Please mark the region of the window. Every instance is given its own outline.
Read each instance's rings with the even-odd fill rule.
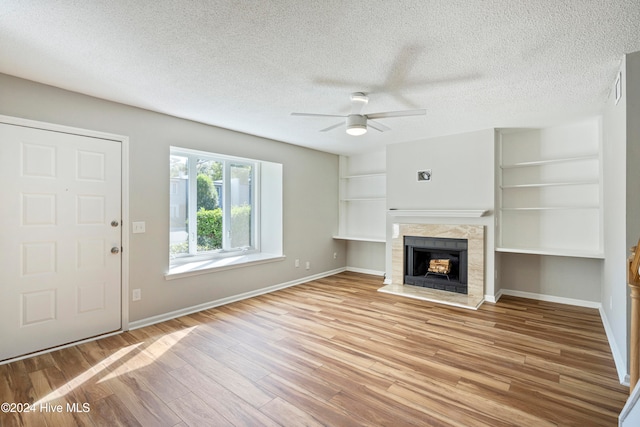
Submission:
[[[199,256],[223,256],[233,253],[255,251],[259,251],[259,222],[257,218],[259,194],[258,176],[261,162],[184,149],[172,148],[170,155],[170,259]]]
[[[166,280],[207,273],[211,271],[284,260],[283,243],[283,164],[235,157],[171,146],[169,162],[170,171],[169,194],[170,247],[169,268],[165,275]]]

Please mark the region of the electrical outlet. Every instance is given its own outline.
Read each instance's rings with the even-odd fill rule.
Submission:
[[[295,267],[298,268],[300,267],[300,263],[299,259],[296,259],[295,262]]]
[[[146,223],[143,221],[132,222],[132,233],[134,234],[141,233],[145,233],[146,231]]]
[[[337,254],[338,256],[337,252],[334,252],[333,257],[333,259],[337,259]]]
[[[310,263],[308,260],[306,263],[306,270],[309,270],[310,268]]]
[[[137,301],[141,300],[141,289],[133,289],[132,294],[132,299],[133,301]]]

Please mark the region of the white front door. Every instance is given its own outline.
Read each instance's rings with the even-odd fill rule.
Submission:
[[[10,358],[121,329],[121,169],[122,143],[117,141],[0,123],[0,360]]]

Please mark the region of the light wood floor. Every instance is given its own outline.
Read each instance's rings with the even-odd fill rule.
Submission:
[[[629,389],[619,385],[612,358],[597,310],[503,296],[497,304],[484,303],[477,312],[375,292],[382,285],[379,277],[346,272],[334,276],[78,346],[0,366],[0,402],[34,404],[32,413],[0,413],[0,425],[70,426],[74,425],[211,426],[356,426],[615,426]],[[69,412],[68,403],[88,412]],[[61,405],[62,413],[44,411]]]

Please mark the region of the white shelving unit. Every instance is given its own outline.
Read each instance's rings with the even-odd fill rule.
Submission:
[[[381,171],[368,171],[364,173],[354,173],[349,164],[349,157],[340,156],[339,219],[339,233],[333,238],[348,240],[368,242],[385,242],[386,188],[386,174]]]
[[[599,121],[594,119],[574,125],[543,129],[510,130],[501,132],[498,151],[500,168],[498,176],[498,244],[497,251],[546,255],[598,258],[603,258],[602,230],[600,136]]]

